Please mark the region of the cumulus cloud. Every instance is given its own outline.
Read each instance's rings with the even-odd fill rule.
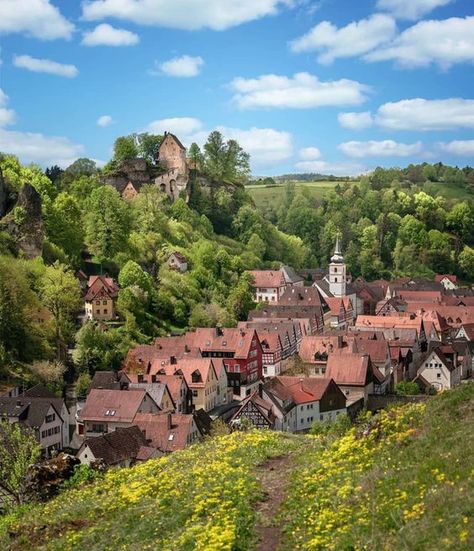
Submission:
[[[449,142],[442,142],[438,144],[439,149],[447,153],[454,155],[461,156],[470,157],[474,156],[474,140],[457,140]]]
[[[111,116],[109,115],[101,115],[97,120],[97,125],[101,127],[106,127],[110,125],[114,122]]]
[[[17,33],[21,33],[44,40],[62,39],[70,39],[74,30],[74,25],[61,15],[59,9],[51,4],[50,0],[0,0],[0,34]]]
[[[321,157],[321,153],[319,149],[315,147],[308,147],[300,149],[299,154],[299,158],[304,161],[309,161],[318,159]]]
[[[0,87],[0,128],[14,123],[16,118],[15,111],[7,108],[7,106],[9,99],[5,93]]]
[[[209,134],[213,129],[221,132],[226,140],[231,139],[237,140],[243,149],[251,155],[251,164],[256,167],[263,166],[288,159],[293,155],[292,137],[290,133],[269,128],[257,128],[243,129],[221,126],[209,129],[198,119],[189,117],[177,117],[152,121],[147,127],[146,131],[160,134],[169,131],[178,135],[183,144],[188,147],[193,141],[201,146],[205,143]]]
[[[367,168],[362,165],[357,163],[335,162],[329,162],[321,160],[317,161],[300,161],[295,164],[295,168],[300,171],[330,175],[345,176],[356,176],[361,174],[367,172]]]
[[[240,108],[257,108],[261,107],[276,108],[312,108],[325,106],[354,105],[363,103],[367,98],[370,87],[353,80],[343,79],[332,81],[320,81],[317,77],[305,72],[295,74],[293,77],[281,76],[272,74],[264,75],[254,79],[236,78],[230,83],[230,88],[236,92],[234,100]]]
[[[373,123],[373,118],[369,110],[364,112],[351,112],[339,113],[338,118],[339,124],[344,128],[354,130],[358,130],[370,127]]]
[[[176,117],[172,118],[166,118],[153,121],[147,126],[147,131],[158,134],[163,134],[166,130],[180,136],[190,136],[202,130],[203,126],[202,122],[199,119],[190,117]]]
[[[216,128],[223,134],[226,139],[236,139],[243,149],[251,155],[251,159],[252,165],[267,165],[289,159],[293,154],[292,136],[289,132],[276,130],[271,128],[259,128],[253,127],[247,130],[225,127]]]
[[[83,18],[87,20],[99,20],[107,18],[114,18],[131,21],[137,24],[192,30],[207,28],[214,30],[224,30],[231,27],[266,16],[276,14],[280,8],[293,4],[292,0],[225,0],[175,0],[171,2],[167,0],[88,0],[83,3]]]
[[[96,26],[93,30],[85,32],[83,36],[82,44],[86,46],[98,46],[102,45],[107,46],[129,46],[138,44],[139,40],[139,36],[131,31],[115,28],[108,24],[101,24]]]
[[[362,55],[385,43],[389,42],[396,34],[396,25],[394,19],[387,15],[375,14],[368,18],[352,22],[344,27],[338,28],[327,20],[316,25],[306,34],[290,43],[290,48],[295,52],[320,52],[317,58],[318,62],[324,64],[330,64],[336,59]]]
[[[36,162],[44,166],[55,164],[65,167],[84,154],[84,146],[76,144],[64,137],[47,136],[37,133],[10,131],[0,129],[0,151],[18,156],[22,162],[27,163],[32,162]]]
[[[158,64],[158,70],[152,70],[151,74],[165,74],[169,76],[180,77],[192,77],[196,76],[201,72],[201,68],[204,64],[204,60],[199,56],[194,57],[187,55],[183,55]]]
[[[35,72],[51,74],[68,78],[73,78],[77,76],[78,70],[74,65],[68,64],[62,64],[48,59],[34,58],[28,55],[13,56],[13,65],[19,68],[23,68],[33,72]]]
[[[407,144],[396,142],[392,140],[388,140],[376,141],[372,140],[370,141],[352,141],[341,143],[338,147],[342,152],[348,156],[356,158],[373,157],[404,157],[414,155],[418,155],[422,150],[422,145],[420,141],[412,144]]]
[[[454,0],[378,0],[376,6],[378,8],[382,10],[388,11],[396,17],[400,19],[409,19],[414,20],[419,18],[436,8],[444,6],[452,2]]]
[[[371,62],[378,61],[393,60],[400,66],[410,68],[428,66],[432,64],[437,64],[445,70],[454,64],[466,62],[474,63],[474,16],[464,18],[454,17],[443,20],[422,21],[405,30],[391,42],[365,55],[364,59]]]
[[[386,103],[379,107],[375,120],[377,124],[383,127],[398,130],[414,130],[418,131],[447,130],[466,128],[474,128],[474,100],[458,98],[452,98],[440,100],[429,100],[421,98],[416,98]]]

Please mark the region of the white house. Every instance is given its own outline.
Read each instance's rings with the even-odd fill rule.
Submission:
[[[451,389],[461,383],[461,366],[450,360],[437,348],[426,354],[417,372],[417,377],[421,377],[423,381],[432,386],[435,390],[439,391]]]

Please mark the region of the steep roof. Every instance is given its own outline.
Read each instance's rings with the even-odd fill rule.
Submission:
[[[107,277],[99,275],[100,276],[90,276],[88,283],[88,289],[86,294],[84,298],[85,301],[92,301],[96,296],[102,292],[104,292],[112,298],[114,298],[118,295],[119,288],[112,278]]]
[[[166,131],[164,134],[164,138],[160,145],[160,150],[167,138],[173,139],[182,150],[187,150],[175,134]]]
[[[283,272],[280,270],[254,270],[249,272],[253,279],[252,284],[253,287],[266,288],[274,288],[282,286],[286,284]]]
[[[4,396],[0,398],[0,416],[11,417],[18,418],[20,423],[27,425],[34,429],[39,429],[45,420],[45,418],[52,407],[62,421],[61,413],[61,409],[58,409],[50,398],[38,397],[28,397],[22,396],[14,397]]]
[[[328,355],[336,350],[344,347],[348,348],[348,343],[343,340],[342,336],[322,335],[307,335],[302,338],[300,345],[299,354],[302,360],[309,363],[316,363],[315,354]]]
[[[281,270],[285,279],[286,283],[292,285],[303,282],[304,278],[300,276],[296,273],[292,267],[288,266],[283,266],[282,265]]]
[[[452,283],[457,284],[457,276],[452,274],[436,274],[435,277],[435,282],[441,282],[445,279],[447,279],[452,282]]]
[[[325,302],[316,287],[286,287],[280,297],[278,304],[281,306],[322,306]]]
[[[83,408],[80,412],[80,416],[83,420],[98,421],[131,422],[135,416],[147,393],[144,389],[126,390],[92,389],[89,394]]]
[[[102,459],[106,465],[114,465],[125,460],[133,460],[137,458],[140,448],[147,445],[146,438],[137,426],[133,426],[125,428],[118,428],[114,431],[103,435],[85,439],[77,455],[87,446],[97,460]]]
[[[326,377],[332,378],[339,385],[343,385],[364,386],[371,381],[373,374],[372,366],[368,355],[356,353],[347,353],[343,354],[331,354],[328,358],[326,373]]]
[[[290,397],[296,405],[322,400],[321,399],[331,383],[331,377],[326,378],[312,377],[284,376],[278,376],[269,380],[265,385],[265,390],[273,393],[282,400],[286,400]]]
[[[247,359],[249,355],[253,339],[258,339],[255,329],[229,328],[216,329],[214,328],[197,328],[194,333],[188,333],[188,337],[193,340],[193,345],[202,351],[211,352],[234,352],[234,357],[238,359]]]
[[[355,351],[361,354],[368,354],[373,362],[377,362],[378,363],[386,361],[390,356],[390,352],[389,347],[387,341],[383,340],[357,339],[355,341]]]
[[[216,369],[212,358],[192,358],[190,359],[181,359],[172,364],[168,363],[163,366],[158,363],[152,367],[152,373],[155,372],[159,378],[160,374],[160,371],[164,371],[166,375],[174,375],[178,374],[183,376],[189,388],[204,388],[208,380],[210,371],[213,370],[217,377]],[[197,371],[200,376],[199,380],[193,381],[193,376]]]
[[[392,316],[381,316],[359,315],[356,320],[355,327],[360,329],[361,328],[409,328],[416,329],[419,337],[423,324],[423,320],[419,317],[406,315]]]
[[[250,402],[260,413],[264,418],[268,425],[273,428],[275,421],[276,417],[273,411],[273,404],[267,400],[259,396],[258,390],[254,392],[248,396],[241,402],[240,406],[231,418],[230,423],[236,419],[238,419],[248,406]]]
[[[162,414],[138,413],[135,417],[134,422],[144,434],[149,445],[164,452],[170,452],[185,448],[188,443],[187,438],[191,431],[193,424],[193,416],[189,414],[176,414],[166,413]]]
[[[121,384],[119,374],[115,371],[96,371],[89,387],[89,389],[114,389],[118,390],[121,388]]]

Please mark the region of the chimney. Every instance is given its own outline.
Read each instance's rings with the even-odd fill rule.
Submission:
[[[172,428],[172,415],[169,411],[167,414],[167,430],[171,430]]]
[[[173,355],[174,356],[170,356],[170,363],[171,365],[175,365],[177,364],[177,360],[175,356]]]
[[[258,394],[261,399],[263,396],[263,385],[260,381],[258,388]]]
[[[223,336],[223,331],[221,327],[216,327],[216,335],[219,336]]]
[[[143,383],[144,381],[144,375],[142,374],[138,374],[138,383]]]
[[[186,343],[184,347],[184,352],[187,353],[191,352],[190,351],[190,349],[188,345]]]
[[[155,375],[154,373],[151,377],[151,381],[152,383],[156,383],[157,381],[156,373]]]
[[[151,362],[149,361],[147,365],[146,374],[149,374],[151,369]]]

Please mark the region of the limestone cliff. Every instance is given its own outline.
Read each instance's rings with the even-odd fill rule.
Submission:
[[[21,188],[15,207],[0,221],[0,230],[9,233],[13,240],[14,246],[17,253],[21,252],[25,257],[30,259],[42,255],[44,236],[44,228],[41,210],[41,200],[40,196],[34,187],[27,183]]]

